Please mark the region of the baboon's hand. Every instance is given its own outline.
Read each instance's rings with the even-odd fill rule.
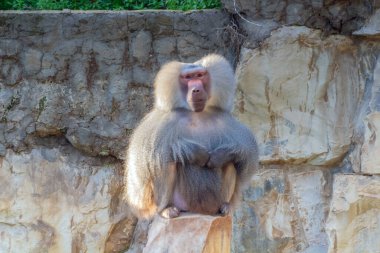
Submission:
[[[189,164],[194,165],[201,167],[205,167],[207,164],[210,158],[210,156],[206,149],[203,148],[203,147],[200,147],[196,148],[190,158]]]

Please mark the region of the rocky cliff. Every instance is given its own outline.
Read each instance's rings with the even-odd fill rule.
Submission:
[[[170,11],[150,12],[0,12],[0,252],[141,252],[146,242],[149,223],[134,218],[121,198],[124,151],[133,128],[152,105],[152,80],[161,65],[169,60],[193,61],[208,53],[216,52],[225,55],[236,67],[238,89],[234,114],[252,129],[259,141],[261,170],[253,177],[251,187],[243,194],[243,203],[234,213],[232,252],[302,252],[309,253],[332,252],[378,252],[380,231],[380,143],[376,136],[380,133],[380,4],[376,1],[253,1],[224,1],[225,11],[174,12]]]

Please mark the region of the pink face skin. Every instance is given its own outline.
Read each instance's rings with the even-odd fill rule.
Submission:
[[[208,71],[204,68],[197,66],[191,68],[185,69],[181,72],[180,77],[180,82],[183,88],[186,93],[186,99],[191,109],[195,112],[202,112],[204,109],[210,93],[210,77]]]

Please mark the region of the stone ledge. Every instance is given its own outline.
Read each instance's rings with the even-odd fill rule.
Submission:
[[[157,216],[154,220],[149,231],[147,244],[143,251],[145,253],[150,252],[166,252],[170,253],[185,252],[219,253],[229,253],[232,234],[232,220],[231,216],[222,217],[220,216],[210,216],[194,214],[186,214],[174,219],[167,219]]]

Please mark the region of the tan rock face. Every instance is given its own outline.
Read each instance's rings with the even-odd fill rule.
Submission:
[[[364,36],[380,36],[380,31],[379,27],[380,19],[380,9],[377,9],[370,17],[367,21],[365,25],[358,30],[352,33],[355,35]]]
[[[316,170],[310,167],[302,171],[296,168],[279,169],[279,167],[267,168],[256,175],[253,179],[251,187],[244,195],[244,201],[240,207],[235,211],[233,248],[238,252],[313,252],[326,252],[328,245],[327,235],[324,231],[324,226],[329,205],[328,196],[329,181],[326,179],[322,170]]]
[[[230,253],[230,247],[232,228],[232,220],[230,216],[223,217],[217,216],[211,216],[192,214],[186,214],[174,219],[165,219],[157,216],[154,220],[149,231],[147,244],[143,251],[144,253],[159,252],[166,252],[170,253],[185,252],[214,253]]]
[[[360,122],[363,124],[364,132],[364,140],[361,149],[357,149],[360,151],[360,164],[358,164],[356,170],[366,174],[380,174],[380,108],[380,101],[379,97],[380,91],[380,59],[377,59],[376,66],[375,64],[373,79],[373,83],[370,94],[369,105],[368,105],[370,113],[364,117],[364,119]]]
[[[243,52],[241,64],[237,72],[239,88],[236,113],[240,119],[251,127],[255,133],[261,148],[261,162],[266,163],[281,162],[297,164],[306,163],[313,165],[331,165],[342,159],[349,149],[353,132],[353,118],[362,94],[364,86],[361,77],[356,69],[359,61],[357,49],[348,38],[340,36],[332,36],[322,41],[318,31],[300,27],[287,27],[275,31],[270,38],[258,49]]]
[[[364,252],[379,252],[380,246],[380,196],[379,192],[380,186],[380,176],[337,175],[334,181],[334,189],[330,212],[326,226],[330,241],[329,252],[349,253]]]
[[[121,185],[120,178],[120,164],[111,161],[85,158],[72,148],[65,149],[51,148],[35,148],[29,153],[23,153],[17,154],[9,150],[5,157],[0,159],[0,183],[1,187],[0,196],[0,252],[104,252],[107,240],[107,249],[113,249],[112,245],[122,241],[126,247],[129,241],[116,240],[113,235],[114,228],[119,222],[123,223],[125,235],[131,234],[134,228],[134,219],[126,217],[128,213],[125,207],[115,205]]]
[[[365,122],[365,141],[361,149],[362,153],[361,158],[361,172],[367,174],[380,174],[380,112],[373,112],[366,117]]]

